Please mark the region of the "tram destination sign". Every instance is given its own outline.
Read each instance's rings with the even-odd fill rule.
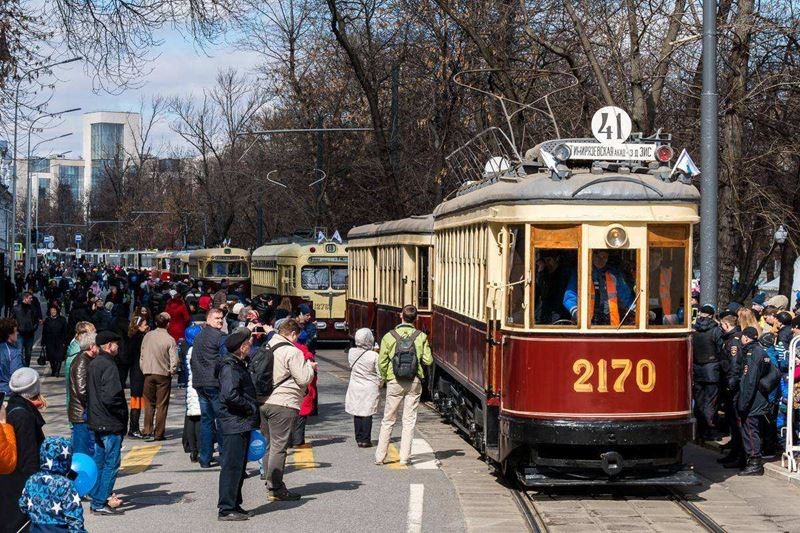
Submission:
[[[566,145],[570,151],[569,159],[582,160],[593,160],[616,161],[624,160],[639,161],[656,161],[656,144],[638,143],[610,144],[606,143],[566,143]]]

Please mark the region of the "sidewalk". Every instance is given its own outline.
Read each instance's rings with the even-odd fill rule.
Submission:
[[[781,458],[779,456],[773,460],[764,463],[765,475],[778,480],[785,481],[789,484],[800,487],[800,473],[796,472],[791,472],[785,467],[781,465]],[[723,441],[707,441],[702,443],[701,447],[721,453],[721,446],[726,443]]]

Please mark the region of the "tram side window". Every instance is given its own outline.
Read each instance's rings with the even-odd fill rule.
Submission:
[[[687,325],[685,298],[688,291],[687,268],[688,227],[681,225],[653,225],[648,228],[648,262],[647,293],[648,327],[678,327]]]
[[[418,253],[418,257],[417,266],[418,270],[417,277],[418,282],[417,293],[417,302],[419,308],[425,309],[430,307],[430,247],[424,246],[417,247]]]
[[[525,225],[520,225],[508,226],[507,288],[507,321],[508,325],[524,326],[525,257]]]
[[[590,257],[591,269],[591,279],[589,285],[589,319],[592,326],[634,327],[637,319],[635,305],[638,265],[637,250],[592,249]],[[573,280],[570,280],[570,288],[573,288]]]
[[[578,249],[561,249],[535,248],[535,255],[534,316],[534,325],[550,325],[571,326],[575,324],[572,319],[571,310],[575,309],[577,317],[578,300],[576,290],[574,294],[574,302],[570,302],[570,309],[565,306],[565,297],[570,279],[574,276],[577,283],[578,259]]]

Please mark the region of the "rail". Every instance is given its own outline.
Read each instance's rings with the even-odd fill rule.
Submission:
[[[788,385],[787,390],[787,407],[785,433],[785,450],[781,458],[781,464],[791,472],[798,472],[798,466],[795,453],[800,451],[800,445],[795,445],[794,440],[794,411],[793,404],[795,380],[794,378],[798,348],[800,344],[800,336],[796,336],[791,340],[789,350],[789,366],[787,378]]]

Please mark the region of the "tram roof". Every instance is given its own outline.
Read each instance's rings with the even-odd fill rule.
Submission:
[[[433,214],[414,216],[408,218],[364,225],[355,227],[350,230],[347,235],[348,239],[367,238],[371,237],[401,234],[433,234]]]
[[[213,256],[226,256],[232,259],[239,257],[249,258],[250,254],[246,249],[226,247],[220,247],[218,248],[202,249],[192,250],[189,256],[193,258]]]
[[[678,180],[666,182],[655,176],[649,174],[633,173],[627,174],[607,172],[598,175],[587,171],[573,174],[570,178],[560,181],[552,180],[549,171],[518,177],[503,178],[492,184],[480,187],[444,202],[435,208],[433,215],[437,218],[467,210],[495,204],[519,204],[588,203],[695,203],[699,202],[700,194],[695,186],[683,183]]]
[[[293,242],[284,242],[286,243],[268,244],[255,249],[252,254],[252,257],[261,257],[268,256],[266,257],[281,256],[296,256],[300,254],[301,248],[300,244]]]

